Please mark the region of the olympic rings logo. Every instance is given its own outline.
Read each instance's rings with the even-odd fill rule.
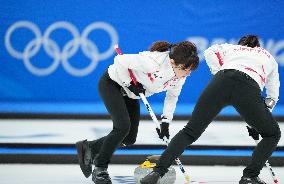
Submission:
[[[49,26],[46,30],[43,35],[42,35],[40,30],[38,26],[31,22],[27,21],[19,21],[10,26],[7,31],[5,37],[5,45],[7,50],[12,57],[22,60],[25,66],[29,71],[35,75],[40,76],[45,76],[50,74],[55,71],[58,66],[61,62],[65,71],[74,76],[80,77],[85,76],[89,74],[93,71],[97,64],[100,60],[104,60],[112,55],[114,51],[113,46],[118,43],[118,35],[114,28],[110,24],[103,22],[96,22],[92,23],[86,27],[83,31],[81,35],[76,27],[72,24],[68,22],[64,21],[56,22]],[[24,48],[22,52],[15,50],[11,43],[11,37],[14,32],[20,28],[25,28],[31,31],[35,36],[35,38],[28,42]],[[95,43],[88,38],[89,34],[97,29],[101,29],[108,33],[110,37],[111,42],[109,47],[105,52],[99,53],[98,49]],[[35,56],[40,49],[42,46],[49,57],[53,58],[53,62],[48,67],[42,68],[34,66],[31,62],[31,58]],[[58,29],[64,29],[70,32],[73,38],[65,44],[61,50],[56,42],[50,38],[51,33]],[[71,65],[68,60],[77,52],[80,47],[83,53],[87,57],[91,60],[90,64],[83,68],[77,68]]]

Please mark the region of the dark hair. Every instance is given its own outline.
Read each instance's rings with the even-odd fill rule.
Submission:
[[[243,36],[239,41],[238,44],[240,45],[254,48],[255,47],[260,47],[259,39],[258,36],[254,35],[245,35],[247,36]]]
[[[189,69],[193,70],[197,69],[199,63],[199,59],[196,46],[192,43],[188,41],[185,41],[179,42],[175,44],[170,44],[169,42],[165,41],[156,41],[158,42],[154,42],[150,48],[150,50],[151,52],[156,51],[161,52],[170,51],[169,56],[172,60],[173,59],[176,65],[182,65],[184,69]]]

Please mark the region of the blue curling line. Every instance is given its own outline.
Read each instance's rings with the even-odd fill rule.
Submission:
[[[0,154],[52,154],[68,154],[75,155],[77,151],[73,148],[0,148]],[[227,150],[215,149],[213,150],[185,150],[183,154],[183,155],[188,156],[190,155],[195,156],[251,156],[252,154],[252,150]],[[116,156],[117,155],[146,155],[144,154],[155,155],[162,154],[163,150],[164,149],[144,149],[130,150],[122,149],[124,150],[119,150],[115,151]],[[272,155],[272,156],[279,157],[284,157],[284,151],[274,151]]]

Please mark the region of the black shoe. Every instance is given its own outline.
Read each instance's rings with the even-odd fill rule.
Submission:
[[[239,184],[267,184],[258,177],[251,178],[247,177],[245,177],[243,176],[239,182]]]
[[[75,147],[76,145],[78,159],[79,161],[80,167],[85,177],[87,178],[91,175],[92,171],[92,165],[91,150],[87,141],[88,140],[84,140],[82,141],[76,142]]]
[[[111,178],[110,178],[108,173],[107,168],[99,167],[95,167],[92,174],[92,179],[95,184],[112,184]]]
[[[153,171],[140,180],[140,183],[143,184],[158,184],[156,183],[160,180],[161,176],[158,172],[154,171]]]

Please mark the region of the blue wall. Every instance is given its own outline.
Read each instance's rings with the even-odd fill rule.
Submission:
[[[119,1],[97,0],[93,1],[73,0],[61,1],[51,0],[47,1],[27,0],[0,0],[0,23],[0,112],[72,113],[106,113],[97,91],[97,84],[100,76],[113,61],[115,54],[113,44],[118,43],[124,53],[134,53],[148,49],[152,42],[159,40],[166,40],[173,42],[184,40],[194,41],[200,50],[200,56],[203,60],[202,51],[214,43],[221,43],[225,42],[234,43],[244,34],[256,34],[260,36],[264,47],[272,53],[279,64],[280,79],[284,80],[284,1],[254,0],[229,1],[225,0],[208,1],[203,0],[157,1]],[[202,90],[206,85],[211,76],[206,64],[202,61],[198,70],[189,77],[180,97],[178,110],[179,114],[190,114],[193,106]],[[164,94],[159,94],[149,98],[158,113],[161,112]],[[283,86],[281,86],[279,103],[275,113],[284,115],[281,109],[284,105],[283,92]],[[189,107],[184,109],[179,107]]]

